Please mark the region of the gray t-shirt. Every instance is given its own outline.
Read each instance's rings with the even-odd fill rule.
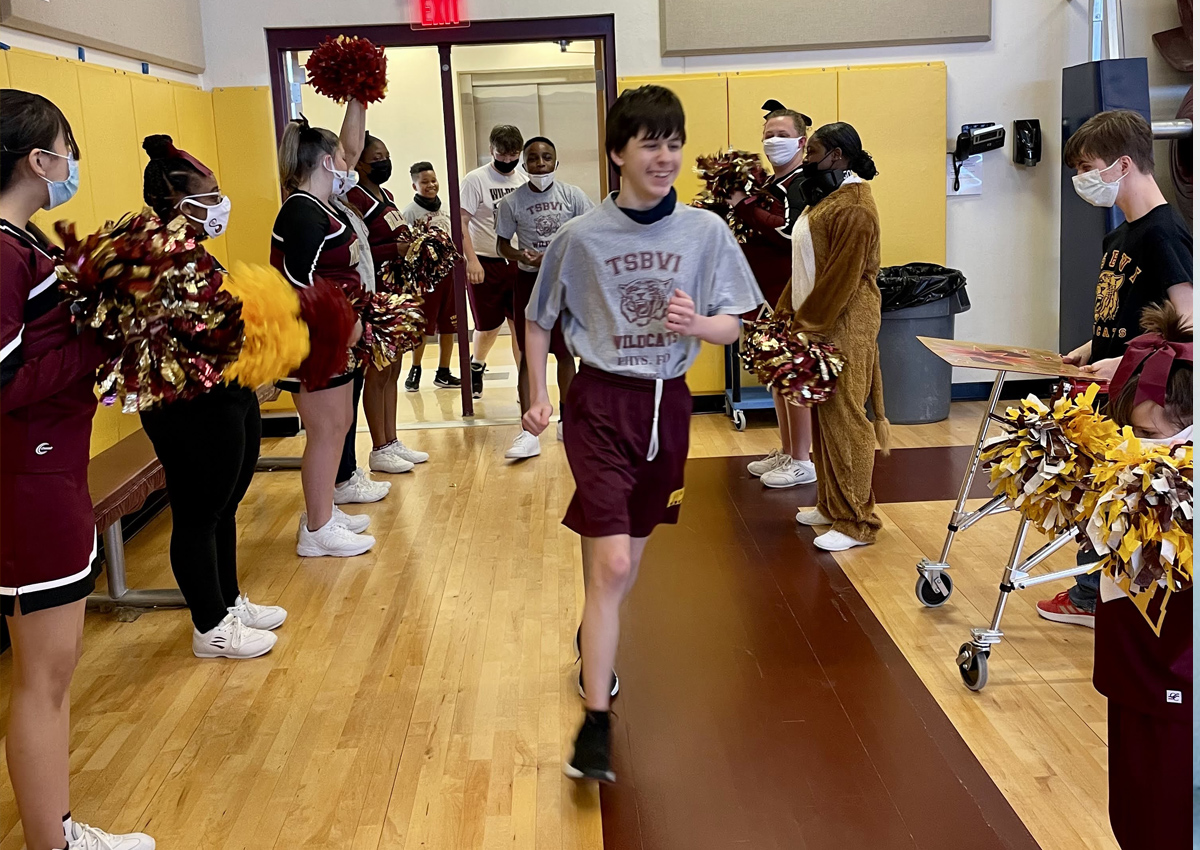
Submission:
[[[559,318],[570,350],[586,364],[613,374],[646,379],[671,379],[685,374],[700,351],[701,340],[668,331],[665,326],[667,303],[677,288],[687,293],[695,301],[697,315],[739,315],[757,308],[763,299],[754,277],[727,224],[715,213],[679,204],[671,215],[651,224],[638,224],[621,211],[610,197],[591,212],[567,222],[548,246],[525,317],[550,331]]]
[[[449,233],[451,232],[451,224],[446,204],[442,205],[437,212],[432,212],[421,206],[414,200],[407,205],[401,212],[401,216],[410,227],[422,219],[430,219],[431,225]]]
[[[501,201],[497,209],[496,231],[499,238],[509,240],[516,234],[518,250],[529,250],[544,253],[554,236],[566,222],[593,209],[594,205],[582,190],[575,186],[556,181],[543,192],[537,192],[529,182],[507,196]],[[534,267],[518,261],[518,268],[530,272],[537,271]]]

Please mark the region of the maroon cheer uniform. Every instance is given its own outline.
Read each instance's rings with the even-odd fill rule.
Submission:
[[[1185,848],[1191,846],[1192,658],[1193,590],[1172,594],[1160,633],[1157,637],[1130,599],[1123,597],[1096,605],[1094,685],[1108,700],[1109,812],[1113,832],[1123,850],[1146,848]],[[1155,801],[1149,810],[1144,806],[1147,798]]]
[[[765,186],[766,196],[752,195],[734,208],[734,214],[751,228],[751,234],[742,247],[743,252],[759,286],[766,303],[774,309],[781,294],[792,275],[792,251],[790,239],[778,231],[799,214],[799,210],[790,210],[786,190],[800,172],[798,168],[778,181],[773,179]]]
[[[359,212],[368,230],[371,254],[374,264],[378,287],[382,291],[395,292],[399,291],[396,263],[401,259],[400,242],[410,240],[409,230],[390,192],[380,187],[385,199],[379,200],[361,186],[355,186],[344,196],[344,200]]]
[[[92,421],[96,407],[94,371],[103,359],[103,351],[91,330],[78,333],[56,281],[54,249],[8,221],[0,221],[0,502],[0,608],[10,616],[18,603],[23,614],[76,602],[92,592],[98,571],[96,531],[87,479]]]
[[[270,261],[297,289],[312,286],[315,278],[343,287],[361,285],[361,278],[358,269],[360,244],[352,224],[342,211],[327,206],[309,193],[299,190],[285,199],[272,228]],[[353,380],[353,361],[349,371],[332,379],[322,389],[330,388],[349,383]],[[276,383],[284,391],[300,392],[300,381],[294,378],[288,378]]]

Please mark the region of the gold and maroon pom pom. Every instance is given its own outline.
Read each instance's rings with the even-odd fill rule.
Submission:
[[[768,179],[757,153],[732,149],[724,153],[698,157],[694,171],[704,182],[704,187],[691,206],[710,210],[725,218],[738,241],[744,244],[751,232],[748,226],[734,214],[730,201],[733,193],[738,190],[750,196],[760,192]]]
[[[764,385],[778,392],[790,405],[811,406],[824,403],[834,394],[839,376],[844,368],[845,362],[837,347],[812,335],[793,331],[787,317],[769,317],[749,325],[740,354],[744,366]]]
[[[364,331],[354,351],[358,357],[374,365],[376,369],[382,369],[395,362],[402,353],[416,349],[424,338],[425,318],[421,306],[424,300],[410,292],[382,292],[368,293],[360,290],[358,298],[354,299],[356,308],[360,308]]]
[[[223,370],[238,357],[244,343],[240,301],[222,288],[222,276],[211,256],[189,235],[180,219],[165,225],[148,210],[121,218],[80,241],[71,225],[60,221],[56,227],[65,247],[59,278],[76,322],[95,329],[117,352],[99,368],[98,383],[102,401],[107,405],[120,404],[124,412],[136,413],[159,403],[195,397],[221,381]]]
[[[450,233],[432,224],[426,217],[412,224],[410,247],[401,265],[402,276],[415,291],[432,292],[441,281],[453,272],[454,265],[462,256],[457,250]]]
[[[336,38],[328,37],[312,52],[305,66],[309,82],[317,92],[339,103],[356,99],[365,104],[382,100],[386,94],[387,84],[386,68],[387,60],[383,48],[377,47],[365,38],[341,35]]]

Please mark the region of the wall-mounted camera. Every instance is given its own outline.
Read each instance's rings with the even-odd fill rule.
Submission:
[[[960,188],[959,177],[962,163],[966,161],[968,157],[1001,148],[1005,140],[1005,130],[1003,126],[990,122],[974,124],[964,124],[958,137],[953,155],[954,165],[954,191],[958,192]]]
[[[1041,160],[1041,138],[1040,121],[1036,119],[1020,119],[1013,122],[1013,159],[1015,163],[1029,167],[1035,166]]]

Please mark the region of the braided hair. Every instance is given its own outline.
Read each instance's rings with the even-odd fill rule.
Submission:
[[[168,135],[157,134],[145,137],[142,146],[150,159],[144,171],[143,186],[143,199],[165,223],[175,217],[175,200],[178,196],[190,194],[194,179],[208,175],[194,159],[174,146],[172,138]]]

